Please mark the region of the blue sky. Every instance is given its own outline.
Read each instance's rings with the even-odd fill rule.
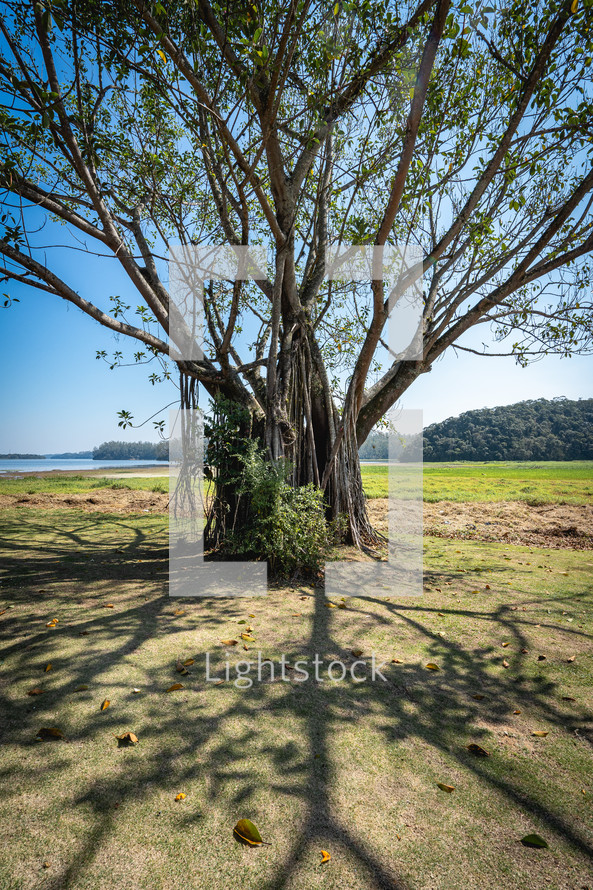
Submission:
[[[151,386],[146,367],[129,367],[112,370],[94,357],[97,349],[130,351],[130,341],[120,339],[72,306],[59,299],[23,286],[9,288],[22,301],[0,312],[0,367],[4,383],[0,395],[0,452],[27,452],[44,453],[85,450],[111,439],[158,441],[151,421],[140,429],[120,430],[116,411],[123,409],[130,410],[138,423],[177,398],[174,382]],[[507,404],[526,399],[557,397],[586,398],[593,396],[593,357],[575,357],[569,360],[548,357],[523,370],[510,358],[481,358],[465,353],[449,353],[412,386],[401,402],[403,408],[423,408],[425,425],[472,409]],[[89,258],[82,253],[75,269],[69,256],[68,280],[76,284],[80,293],[105,305],[108,294],[117,293],[126,296],[125,283],[118,277],[112,260]],[[474,346],[485,337],[485,329],[474,335]],[[128,292],[133,307],[138,301]]]

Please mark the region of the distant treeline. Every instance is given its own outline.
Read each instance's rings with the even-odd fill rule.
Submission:
[[[70,452],[55,454],[48,455],[50,458],[63,460],[67,460],[80,459],[78,460],[91,459],[93,456],[93,452],[89,450],[88,451]]]
[[[111,441],[104,443],[93,449],[92,456],[92,460],[119,460],[123,459],[168,461],[169,455],[168,442],[162,441],[157,443],[145,442],[131,442]]]
[[[550,400],[541,399],[525,401],[508,406],[470,411],[427,427],[423,435],[423,456],[425,461],[445,461],[466,460],[470,461],[523,460],[593,460],[593,399],[575,401],[561,398]],[[388,458],[388,437],[386,433],[376,432],[371,434],[360,450],[361,459],[383,460]],[[411,437],[397,445],[396,457],[403,460],[419,460],[419,437]]]
[[[0,454],[0,460],[9,460],[13,459],[24,460],[35,460],[46,459],[46,455],[19,453],[11,453],[7,454]]]

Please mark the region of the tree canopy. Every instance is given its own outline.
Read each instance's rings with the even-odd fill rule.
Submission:
[[[593,10],[592,0],[541,0],[537,3],[425,0],[418,3],[249,0],[244,3],[126,2],[106,4],[91,0],[20,0],[2,5],[0,54],[3,212],[0,246],[4,279],[26,283],[74,304],[106,327],[138,342],[137,362],[165,358],[172,310],[166,279],[166,253],[173,244],[265,245],[271,258],[268,281],[209,283],[204,294],[205,346],[203,359],[177,362],[186,405],[194,402],[196,384],[245,406],[271,458],[289,457],[295,486],[310,481],[322,486],[335,512],[357,512],[357,447],[407,388],[449,348],[475,349],[457,341],[475,325],[492,324],[502,348],[524,362],[549,351],[566,355],[591,349],[592,88],[590,76]],[[385,282],[326,282],[327,255],[335,244],[415,245],[424,259],[402,272],[394,290],[401,294],[415,281],[424,281],[421,357],[417,361],[389,353],[385,338],[390,305]],[[102,293],[96,280],[78,294],[47,244],[42,222],[48,218],[67,226],[70,249],[109,254],[120,264],[140,302],[135,314],[122,296]],[[109,360],[113,366],[123,359],[119,350]],[[164,362],[153,380],[169,372]]]

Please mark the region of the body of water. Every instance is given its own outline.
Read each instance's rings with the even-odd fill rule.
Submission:
[[[103,469],[108,469],[142,467],[157,466],[167,468],[169,463],[165,461],[131,460],[121,460],[59,459],[48,458],[44,460],[29,460],[9,459],[0,460],[0,475],[50,471],[55,470],[83,471]]]

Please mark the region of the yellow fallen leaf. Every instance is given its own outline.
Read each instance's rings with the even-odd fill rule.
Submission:
[[[56,627],[58,622],[54,619],[46,624],[46,627],[50,628],[54,628]]]
[[[188,675],[189,673],[185,667],[184,664],[179,661],[177,661],[176,666],[176,671],[179,673],[183,675]]]
[[[250,633],[254,631],[254,627],[250,625],[246,627],[245,630],[246,633]]]
[[[335,608],[337,607],[336,604],[332,603],[333,602],[328,602],[327,604],[326,602],[326,607],[331,608]]]
[[[467,745],[467,750],[471,753],[476,756],[489,756],[489,752],[487,751],[479,745],[475,743],[471,743]]]
[[[112,603],[106,603],[108,604],[103,604],[103,606],[101,607],[108,608],[114,608],[114,604]]]
[[[238,641],[233,639],[228,639],[230,640],[220,640],[220,643],[225,646],[232,646],[237,645]]]
[[[185,610],[178,609],[174,611],[174,615],[177,616],[181,616],[185,614]]]
[[[170,692],[179,690],[184,688],[183,684],[179,683],[175,683],[167,689],[167,692]]]
[[[548,735],[548,731],[533,731],[531,736],[541,737],[545,737]]]
[[[509,642],[503,642],[502,645],[502,647],[507,647],[509,646]]]
[[[136,745],[139,741],[137,736],[133,732],[127,731],[121,735],[115,736],[118,741],[118,746],[123,747],[132,745]]]
[[[253,614],[249,614],[248,617],[251,618],[255,618],[255,615]]]
[[[106,699],[105,699],[101,705],[100,710],[103,711],[107,709],[110,705],[110,700]]]
[[[181,792],[176,795],[175,800],[178,801],[184,800],[186,798],[186,794],[182,792]]]
[[[133,688],[132,691],[135,694],[137,694],[141,692],[141,689],[139,688]]]
[[[519,715],[521,714],[521,710],[519,709],[515,709],[513,712],[514,715]]]
[[[52,663],[48,663],[45,668],[44,671],[45,672],[49,672],[51,669],[52,671]]]
[[[183,663],[184,666],[190,666],[194,664],[194,659],[192,658],[187,658]]]
[[[243,633],[240,635],[243,640],[251,642],[255,642],[254,638],[249,634],[245,633]]]
[[[347,609],[347,606],[345,602],[341,602],[337,604],[337,608],[342,609]]]
[[[38,732],[36,736],[42,740],[47,740],[64,739],[64,736],[61,730],[56,727],[42,727]]]
[[[428,663],[424,666],[428,669],[434,671],[439,671],[440,667],[434,663]]]
[[[331,860],[331,856],[329,852],[322,849],[321,852],[322,855],[321,864],[323,864]]]
[[[441,783],[440,782],[436,784],[438,788],[448,793],[454,792],[455,788],[456,787]]]

